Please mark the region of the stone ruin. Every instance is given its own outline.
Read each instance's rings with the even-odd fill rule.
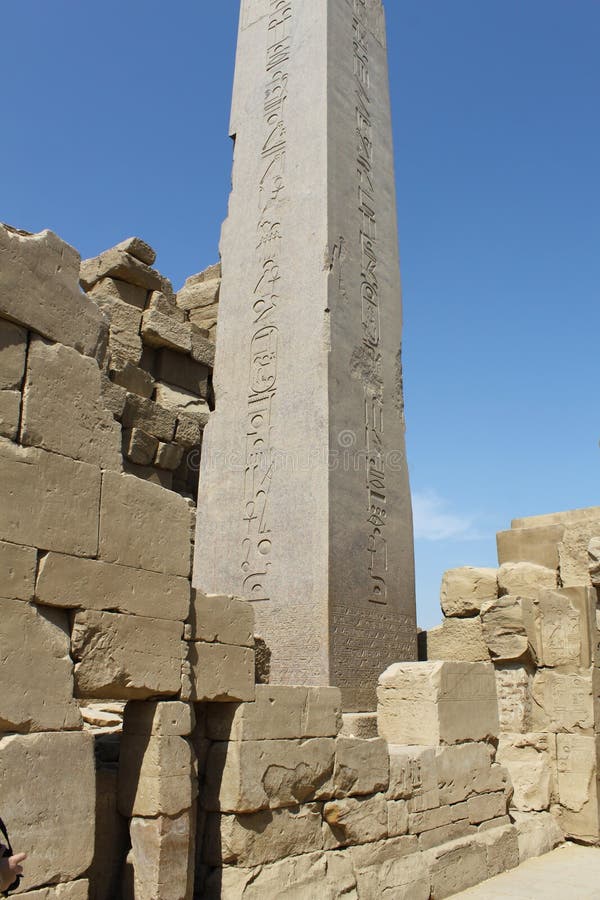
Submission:
[[[242,11],[233,122],[236,143],[232,201],[219,264],[189,279],[179,292],[154,267],[155,251],[134,237],[86,262],[51,231],[33,235],[0,225],[0,726],[0,810],[19,848],[29,853],[21,894],[34,900],[159,900],[309,898],[440,900],[570,840],[600,846],[597,590],[600,586],[600,507],[518,520],[498,536],[498,569],[462,568],[445,573],[441,591],[442,625],[417,637],[399,359],[399,292],[383,18],[379,0],[319,0],[317,15],[288,0],[244,0]],[[324,466],[322,448],[354,451],[363,466]],[[289,463],[305,441],[313,447],[312,466],[276,467],[276,452]],[[311,152],[298,151],[300,132],[313,124]],[[326,140],[314,124],[324,109],[330,117]],[[343,78],[355,85],[343,101]]]

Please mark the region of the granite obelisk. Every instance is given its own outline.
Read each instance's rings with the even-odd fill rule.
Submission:
[[[401,300],[384,12],[380,0],[242,0],[231,123],[234,151],[232,191],[221,240],[222,274],[215,370],[216,408],[205,434],[201,466],[194,584],[206,592],[236,594],[254,602],[258,631],[271,650],[271,682],[294,684],[332,684],[341,687],[346,710],[373,709],[377,677],[391,662],[416,658],[416,640],[412,515],[405,450],[401,357]]]

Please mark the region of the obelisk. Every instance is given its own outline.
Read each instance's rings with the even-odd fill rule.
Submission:
[[[346,711],[373,709],[378,675],[392,662],[416,658],[416,635],[412,517],[405,449],[401,356],[402,316],[384,11],[380,0],[242,0],[231,123],[234,152],[232,191],[221,240],[222,272],[214,384],[216,407],[203,439],[194,582],[204,592],[241,595],[254,603],[258,631],[271,650],[271,683],[335,685],[341,687]]]

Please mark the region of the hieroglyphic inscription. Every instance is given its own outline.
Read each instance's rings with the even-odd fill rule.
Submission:
[[[277,390],[279,334],[277,324],[277,309],[280,302],[281,207],[286,197],[286,135],[285,112],[291,43],[290,33],[292,6],[289,0],[269,0],[267,26],[267,47],[265,65],[265,87],[263,109],[263,141],[260,153],[260,174],[258,188],[258,214],[256,238],[257,270],[256,283],[250,300],[252,323],[250,346],[243,506],[244,536],[242,542],[242,595],[253,601],[269,600],[268,578],[271,566],[272,536],[270,517],[270,497],[274,468],[274,454],[272,440],[274,398]]]
[[[369,9],[366,0],[354,0],[353,33],[356,133],[357,198],[359,215],[360,275],[360,296],[362,327],[362,342],[358,353],[362,361],[364,400],[366,480],[367,495],[366,540],[369,580],[369,601],[387,603],[387,574],[388,566],[386,530],[387,505],[385,457],[383,444],[384,426],[384,408],[380,318],[380,295],[378,278],[377,219],[375,198],[372,118],[371,114],[368,17]]]

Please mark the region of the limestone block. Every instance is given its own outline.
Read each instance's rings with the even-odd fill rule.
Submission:
[[[191,810],[187,810],[179,815],[172,817],[162,815],[155,818],[145,818],[135,817],[131,820],[130,827],[136,898],[156,898],[162,900],[184,900],[192,896],[193,884],[195,848],[195,826],[194,817]]]
[[[73,697],[73,666],[69,653],[68,621],[65,615],[55,611],[41,610],[19,600],[0,599],[0,655],[3,677],[0,699],[0,731],[40,731],[81,729],[82,725],[81,715]]]
[[[440,796],[437,771],[435,749],[431,747],[406,747],[390,745],[389,750],[390,778],[387,796],[391,799],[401,799],[409,801],[409,808],[411,812],[416,812],[437,807],[440,803]]]
[[[171,735],[165,736],[155,736],[128,734],[123,736],[121,743],[119,774],[118,803],[121,814],[127,817],[136,816],[156,816],[165,815],[174,816],[191,807],[197,793],[197,769],[195,757],[191,744],[183,737]]]
[[[188,322],[178,322],[172,318],[154,309],[148,309],[143,315],[141,331],[144,343],[152,347],[163,347],[183,353],[191,353],[191,328]]]
[[[21,407],[21,393],[17,391],[0,390],[0,436],[13,441],[17,439]]]
[[[97,739],[96,748],[97,765],[95,791],[96,804],[95,817],[95,836],[94,859],[91,867],[87,873],[92,888],[89,900],[112,900],[119,895],[119,888],[122,882],[122,874],[123,863],[130,845],[129,822],[119,814],[117,806],[117,790],[118,770],[117,765],[104,763],[98,752],[101,745]]]
[[[184,322],[186,318],[185,312],[177,307],[174,296],[170,294],[166,294],[160,291],[153,291],[149,296],[147,308],[158,312],[172,319],[177,322]]]
[[[178,413],[181,412],[193,415],[206,415],[210,411],[206,400],[188,391],[166,383],[157,382],[155,389],[155,397],[158,404],[167,409],[170,409]]]
[[[220,271],[215,267],[211,267],[205,272],[189,277],[177,295],[177,303],[180,308],[187,311],[200,307],[213,306],[218,300],[219,289],[221,280]]]
[[[342,797],[369,794],[387,790],[389,785],[389,756],[387,743],[383,738],[365,739],[338,736],[336,743],[336,758],[334,774],[334,789],[336,797]]]
[[[76,881],[42,888],[18,894],[28,900],[88,900],[89,894],[89,881],[86,879],[81,879]]]
[[[191,516],[189,506],[182,497],[129,475],[119,475],[106,472],[103,477],[100,516],[99,554],[102,560],[174,575],[189,576],[191,565]]]
[[[493,792],[469,798],[467,802],[468,812],[470,823],[478,825],[486,821],[506,815],[508,811],[508,802],[503,792]]]
[[[499,741],[497,757],[500,763],[508,769],[514,790],[511,806],[520,811],[526,812],[547,810],[550,806],[554,784],[553,772],[555,767],[555,739],[553,735],[537,733],[527,734],[502,734]]]
[[[25,369],[27,346],[27,331],[15,324],[4,319],[0,319],[0,390],[20,391]]]
[[[5,226],[0,226],[0,254],[2,261],[0,276],[0,316],[17,322],[51,340],[73,347],[83,354],[101,359],[104,353],[107,337],[107,324],[103,314],[96,305],[82,295],[78,285],[80,257],[76,250],[49,231],[27,236],[21,235]]]
[[[125,474],[133,475],[139,479],[159,486],[168,490],[172,490],[173,484],[173,473],[153,466],[140,466],[132,463],[126,459],[124,461],[124,470]]]
[[[476,839],[478,843],[484,846],[486,850],[488,877],[490,878],[517,867],[519,863],[519,845],[517,828],[510,824],[481,833]]]
[[[485,880],[487,876],[487,858],[486,847],[469,839],[464,839],[451,842],[427,852],[427,861],[430,867],[432,895],[438,900],[451,896]]]
[[[591,670],[584,674],[579,675],[558,673],[549,668],[537,672],[534,677],[532,690],[533,706],[533,730],[540,732],[573,732],[577,731],[591,733],[593,728],[594,718],[592,680]]]
[[[120,428],[102,402],[100,371],[95,361],[82,355],[72,348],[50,343],[33,336],[29,348],[26,381],[23,397],[21,440],[24,444],[37,447],[117,471],[121,471]]]
[[[98,296],[94,298],[109,321],[109,339],[108,346],[111,369],[125,368],[128,363],[138,365],[142,356],[142,340],[140,334],[142,312],[139,308],[112,298],[106,298]]]
[[[116,384],[103,374],[101,378],[102,401],[106,409],[112,414],[114,418],[119,420],[123,417],[127,395],[127,390]]]
[[[180,444],[188,449],[200,448],[202,440],[202,436],[204,428],[208,421],[209,413],[205,412],[200,415],[191,415],[184,413],[177,414],[177,423],[175,439]]]
[[[147,265],[152,266],[156,259],[156,253],[152,247],[138,237],[130,237],[116,245],[114,249],[125,252],[129,254]]]
[[[241,740],[296,739],[315,737],[334,737],[338,734],[341,709],[341,697],[339,689],[328,687],[301,687],[277,685],[256,685],[255,702],[236,704],[210,704],[207,709],[207,735],[212,741]]]
[[[524,562],[533,563],[556,571],[559,565],[558,552],[558,545],[562,539],[565,527],[559,523],[550,525],[527,528],[514,528],[497,534],[498,559],[501,566],[509,562]]]
[[[379,679],[378,696],[378,731],[389,743],[415,745],[439,745],[482,740],[497,736],[499,728],[494,669],[490,663],[445,662],[400,663],[390,666]]]
[[[125,429],[122,434],[122,443],[123,455],[134,464],[145,466],[153,464],[159,445],[158,439],[139,428],[133,428],[131,429]]]
[[[25,884],[28,890],[53,882],[70,882],[85,872],[92,862],[94,846],[95,771],[93,738],[89,733],[61,733],[13,735],[0,739],[0,794],[2,798],[2,815],[19,850],[28,854]],[[65,889],[60,900],[78,896]]]
[[[521,864],[528,859],[546,854],[564,842],[564,835],[554,816],[547,812],[531,813],[526,813],[514,811],[511,815],[518,832],[519,860]]]
[[[127,361],[124,365],[111,370],[111,377],[114,383],[122,387],[127,391],[147,399],[151,397],[154,391],[155,381],[151,374],[138,366]]]
[[[71,643],[72,656],[77,662],[75,669],[75,680],[78,697],[121,699],[144,699],[154,695],[177,695],[181,688],[181,671],[185,645],[181,639],[183,627],[179,622],[93,611],[86,611],[75,614]]]
[[[334,769],[335,741],[328,737],[303,740],[269,740],[214,743],[208,753],[203,803],[206,810],[236,813],[255,812],[262,809],[296,806],[316,799],[330,784]]]
[[[218,303],[211,306],[191,309],[188,314],[191,325],[201,329],[206,332],[212,341],[216,341],[216,327],[218,319]]]
[[[307,898],[317,897],[321,900],[335,900],[341,896],[356,900],[355,881],[350,859],[339,852],[324,853],[320,851],[291,857],[266,866],[249,868],[230,866],[213,870],[207,881],[203,895],[206,900],[219,900],[223,898],[238,898],[242,900],[265,900],[276,897],[303,900]]]
[[[160,442],[157,449],[154,462],[159,468],[170,471],[176,470],[180,466],[184,453],[184,447],[176,444]]]
[[[98,517],[100,490],[100,468],[38,449],[18,447],[6,441],[0,441],[0,538],[35,547],[82,556],[94,556],[98,548]]]
[[[445,616],[452,617],[474,616],[478,614],[483,601],[497,598],[497,570],[490,568],[477,568],[468,566],[450,570],[445,573],[442,580],[441,593],[441,606]]]
[[[495,671],[500,725],[500,732],[526,732],[531,731],[532,723],[532,683],[533,677],[524,666],[514,665],[497,666]]]
[[[110,277],[149,290],[161,290],[163,286],[162,275],[122,249],[115,247],[94,258],[82,261],[80,269],[80,282],[84,290],[89,290],[101,279]]]
[[[415,852],[416,845],[411,838],[402,838],[407,842],[405,851],[399,846],[397,841],[391,840],[374,845],[369,845],[363,849],[372,852],[371,859],[362,852],[363,848],[351,848],[349,855],[353,861],[358,889],[358,897],[369,900],[384,897],[396,900],[430,900],[430,875],[425,855]],[[386,844],[393,848],[386,853]]]
[[[600,537],[592,537],[589,542],[588,547],[588,569],[592,585],[596,588],[600,587]]]
[[[377,737],[377,713],[343,713],[340,734],[344,736],[355,737],[365,739],[369,739]]]
[[[596,506],[563,511],[518,519],[513,519],[511,523],[512,528],[532,527],[536,527],[544,525],[557,524],[567,525],[592,519],[596,519],[600,518],[600,507]]]
[[[140,397],[135,394],[127,394],[123,417],[123,428],[129,428],[138,427],[164,442],[170,442],[174,436],[177,417],[171,410],[167,410],[150,400]]]
[[[505,595],[497,599],[483,604],[481,611],[481,616],[483,627],[483,638],[493,659],[498,661],[517,660],[525,656],[529,648],[529,641],[524,617],[523,606],[530,601],[511,595]]]
[[[569,523],[565,528],[563,539],[558,548],[561,584],[565,587],[589,584],[588,549],[590,539],[600,532],[600,513],[596,517],[577,522]]]
[[[204,331],[193,324],[191,330],[191,356],[193,360],[211,369],[214,368],[215,344],[206,337]]]
[[[254,648],[254,612],[251,602],[234,597],[207,595],[193,588],[189,621],[191,631],[189,637],[193,640],[230,644]]]
[[[195,723],[194,709],[192,705],[178,701],[160,701],[156,702],[142,701],[132,701],[126,705],[123,722],[123,733],[129,735],[176,736],[186,736],[191,734],[194,729]]]
[[[448,825],[458,820],[468,818],[467,804],[458,804],[454,807],[446,805],[429,810],[418,812],[409,813],[409,831],[413,834],[417,834]],[[457,814],[456,807],[462,808]]]
[[[508,562],[498,568],[498,579],[499,595],[516,595],[526,597],[536,597],[539,589],[557,589],[557,570],[527,562]]]
[[[183,389],[203,398],[207,398],[209,370],[206,366],[196,362],[191,358],[167,349],[162,349],[157,352],[157,376],[159,380]]]
[[[98,560],[86,560],[49,552],[41,561],[36,590],[36,602],[52,606],[113,611],[143,616],[153,619],[165,619],[182,621],[187,617],[189,608],[189,581],[185,578],[157,573],[103,562]]]
[[[291,809],[264,810],[242,816],[211,814],[207,818],[205,845],[203,857],[205,862],[212,866],[224,864],[235,864],[243,866],[254,866],[267,864],[292,856],[322,850],[324,841],[320,805],[309,804]]]
[[[33,548],[0,541],[0,597],[30,601],[33,597],[37,559],[37,552]]]
[[[101,279],[92,286],[88,291],[89,296],[96,300],[97,298],[117,300],[126,303],[143,310],[146,304],[146,299],[148,295],[147,289],[133,285],[121,280],[108,277]]]
[[[387,803],[383,795],[378,794],[372,797],[362,798],[349,797],[328,802],[323,806],[323,817],[328,827],[326,834],[327,846],[331,848],[373,842],[388,837],[388,812]]]
[[[448,618],[440,625],[427,631],[427,660],[452,660],[470,662],[489,661],[490,655],[483,637],[481,617],[477,616],[472,618]]]
[[[194,702],[211,701],[216,702],[249,701],[253,700],[255,691],[254,668],[254,652],[251,648],[217,643],[191,642],[188,646],[188,661],[191,667],[191,690],[190,697]]]
[[[566,835],[588,843],[597,843],[600,836],[597,775],[596,746],[596,739],[592,736],[565,734],[557,734],[557,767],[558,797],[561,808],[559,818],[561,826]]]
[[[463,819],[461,820],[423,832],[419,835],[418,842],[420,851],[427,851],[433,848],[442,846],[466,837],[470,835],[474,835],[477,831],[476,827],[470,824],[468,820]]]
[[[439,799],[441,804],[449,804],[460,803],[475,794],[485,791],[490,782],[491,750],[489,744],[479,743],[468,744],[439,748],[435,758],[439,790]]]
[[[387,800],[387,812],[388,816],[387,831],[390,838],[407,834],[408,830],[408,819],[409,815],[408,808],[408,803],[404,800]]]
[[[551,590],[544,590],[539,592],[532,605],[532,620],[529,630],[532,637],[539,666],[562,668],[585,667],[591,666],[591,655],[589,623],[593,618],[596,600],[593,590],[585,586]]]

